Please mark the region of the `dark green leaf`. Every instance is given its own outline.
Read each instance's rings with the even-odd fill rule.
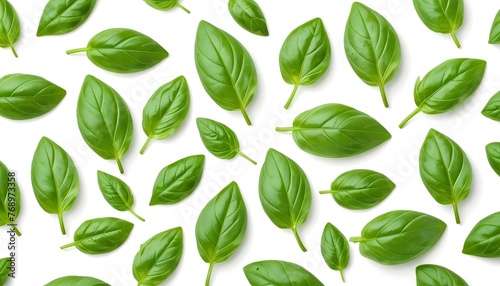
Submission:
[[[500,44],[500,10],[499,10],[496,15],[492,24],[491,31],[490,29],[489,43],[492,44]]]
[[[150,205],[166,205],[178,203],[192,194],[200,182],[203,174],[205,158],[205,155],[194,155],[179,160],[167,166],[161,170],[156,179],[153,189]]]
[[[66,276],[54,280],[44,285],[47,286],[111,286],[111,284],[109,284],[98,279],[92,277],[78,276]]]
[[[232,159],[238,154],[246,159],[255,165],[257,164],[256,162],[240,151],[240,147],[238,139],[235,133],[227,126],[219,122],[205,118],[197,118],[196,121],[199,133],[203,143],[209,152],[215,156],[222,159]]]
[[[210,265],[205,285],[210,285],[210,279],[214,264],[223,262],[230,258],[242,243],[246,232],[247,224],[247,212],[246,207],[238,186],[235,182],[231,182],[203,208],[197,220],[195,232],[198,251],[203,260]]]
[[[82,252],[89,254],[101,254],[110,252],[121,246],[127,239],[134,225],[127,221],[121,219],[110,217],[106,217],[102,218],[98,218],[85,221],[76,231],[74,235],[74,242],[61,247],[61,249],[65,249],[74,246]]]
[[[417,286],[469,286],[462,278],[452,271],[442,266],[429,264],[419,265],[416,269],[417,282]]]
[[[9,1],[5,0],[0,0],[0,47],[10,47],[13,53],[16,58],[18,57],[17,53],[14,47],[14,45],[20,37],[20,32],[21,30],[20,25],[20,21],[18,17],[17,13],[14,8]]]
[[[37,148],[34,155],[31,167],[31,180],[35,196],[39,204],[44,211],[50,214],[57,214],[59,219],[60,227],[63,234],[66,234],[63,218],[63,213],[71,209],[74,204],[79,192],[79,178],[77,170],[70,156],[58,145],[44,136],[38,144]]]
[[[256,91],[258,80],[255,65],[250,55],[240,42],[226,32],[205,21],[201,21],[198,27],[195,46],[195,61],[199,77],[208,95],[222,108],[229,111],[237,110],[241,111],[248,125],[252,125],[246,109],[252,100]]]
[[[37,36],[56,35],[66,34],[76,29],[86,21],[92,12],[97,0],[49,0],[45,7],[41,17],[37,32]]]
[[[462,26],[464,15],[464,4],[463,0],[413,0],[413,3],[418,15],[424,24],[431,30],[438,33],[450,34],[458,48],[460,48],[460,44],[456,36],[456,31]]]
[[[330,223],[326,223],[322,236],[321,243],[321,252],[324,259],[327,264],[331,269],[340,271],[340,274],[343,282],[345,282],[343,271],[348,265],[350,258],[350,253],[348,240],[346,238],[337,228]]]
[[[324,286],[324,284],[308,271],[302,267],[296,264],[283,261],[269,260],[267,261],[260,261],[249,264],[243,268],[245,275],[252,286],[268,286],[272,285],[279,286]]]
[[[500,258],[500,212],[496,212],[479,221],[474,227],[466,239],[462,252],[465,254],[488,258]]]
[[[332,194],[333,198],[339,205],[348,209],[357,210],[362,210],[371,208],[379,204],[389,196],[395,187],[395,184],[383,174],[370,170],[358,169],[346,172],[340,175],[332,182],[330,190],[319,192],[322,194]]]
[[[272,148],[268,150],[259,178],[259,195],[262,206],[267,215],[276,226],[283,229],[291,229],[300,247],[304,252],[307,251],[300,238],[298,232],[298,227],[305,223],[309,214],[311,203],[311,189],[306,175],[300,166],[291,159],[276,150]]]
[[[181,227],[177,227],[157,234],[142,244],[139,251],[135,256],[132,269],[134,277],[138,281],[138,285],[146,285],[153,286],[161,284],[165,280],[175,271],[181,259],[183,251],[183,231]]]
[[[189,14],[191,12],[179,3],[179,0],[144,0],[148,5],[158,10],[165,11],[169,10],[175,7],[176,6],[180,8]]]
[[[180,76],[172,81],[158,88],[151,97],[143,109],[143,119],[142,126],[144,131],[148,138],[140,152],[142,155],[151,139],[165,139],[172,135],[183,123],[188,113],[190,105],[190,95],[187,82],[184,76]]]
[[[66,95],[66,91],[60,87],[38,76],[23,74],[11,74],[0,78],[0,116],[16,120],[21,120],[34,118],[45,114],[55,108]]]
[[[401,60],[401,49],[398,35],[390,23],[381,15],[363,4],[354,1],[346,27],[344,37],[344,47],[347,58],[351,66],[360,79],[367,84],[371,86],[378,86],[385,106],[389,106],[386,96],[385,86],[395,75],[399,68]]]
[[[267,25],[266,20],[262,11],[259,5],[253,0],[229,0],[228,4],[228,8],[230,13],[233,18],[241,27],[250,32],[257,35],[264,36],[268,36],[269,34]]]
[[[133,124],[130,112],[125,102],[121,97],[114,89],[98,79],[92,76],[88,75],[83,83],[77,106],[77,118],[80,131],[85,141],[92,150],[101,157],[105,159],[115,159],[118,165],[120,172],[124,172],[121,162],[121,158],[128,150],[132,139],[133,131]]]
[[[453,206],[456,222],[459,225],[460,219],[458,209],[458,203],[466,199],[470,193],[473,176],[471,165],[465,153],[459,145],[451,139],[443,134],[431,128],[420,150],[419,162],[421,179],[429,192],[436,201],[441,204]]]
[[[500,176],[500,142],[494,142],[487,145],[486,146],[486,152],[488,161],[490,165],[495,172],[496,174]]]
[[[453,109],[461,104],[471,96],[481,83],[485,71],[486,61],[475,59],[459,58],[449,60],[444,62],[433,69],[421,80],[418,77],[414,90],[414,98],[417,108],[406,118],[401,123],[398,127],[403,128],[410,119],[420,112],[428,114],[439,114],[447,112]]]
[[[322,21],[319,17],[305,23],[298,27],[289,34],[282,46],[279,57],[280,68],[282,76],[285,82],[289,84],[294,85],[294,89],[292,93],[284,107],[288,109],[294,98],[299,86],[304,86],[311,85],[318,81],[325,73],[330,65],[331,57],[331,47],[329,38]]]
[[[122,211],[129,211],[137,218],[142,221],[146,221],[133,211],[132,207],[134,203],[134,197],[130,188],[127,184],[118,178],[98,170],[97,174],[98,176],[98,183],[102,194],[106,200],[111,206],[117,210]]]
[[[118,73],[132,73],[142,71],[152,67],[164,60],[169,54],[161,45],[149,37],[141,33],[134,30],[122,28],[115,28],[101,31],[91,39],[86,47],[67,51],[67,55],[80,52],[86,52],[87,57],[97,66],[105,70]]]
[[[430,250],[440,239],[446,228],[446,224],[437,218],[426,214],[414,211],[399,210],[389,212],[381,215],[370,221],[363,229],[360,237],[350,237],[351,242],[360,243],[359,249],[362,255],[379,263],[387,265],[393,265],[405,263],[417,258]]]
[[[4,285],[7,281],[9,278],[9,274],[11,273],[10,268],[11,257],[6,257],[8,258],[4,258],[0,259],[0,285]]]
[[[0,160],[0,226],[11,224],[14,224],[20,212],[21,206],[21,194],[18,183],[15,176],[11,176],[10,170]],[[16,226],[10,225],[14,230],[19,237],[21,234]]]
[[[489,118],[495,121],[500,121],[500,91],[499,91],[491,97],[491,98],[487,103],[484,108],[483,107],[482,113],[485,117]]]
[[[391,138],[391,134],[377,121],[368,115],[348,106],[340,104],[325,104],[302,113],[296,117],[293,123],[293,127],[279,127],[275,129],[278,131],[292,131],[294,140],[301,149],[311,154],[323,157],[338,158],[353,156],[363,153],[383,143]]]

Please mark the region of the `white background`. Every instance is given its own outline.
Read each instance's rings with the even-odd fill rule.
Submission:
[[[440,242],[427,254],[409,263],[397,266],[384,266],[360,256],[357,245],[351,244],[351,260],[345,274],[348,285],[415,285],[415,266],[425,263],[441,264],[457,272],[471,285],[498,285],[500,261],[467,256],[461,253],[463,243],[470,230],[481,218],[500,210],[500,178],[489,168],[484,149],[485,144],[500,140],[500,124],[483,117],[480,112],[487,101],[500,87],[500,48],[487,43],[491,24],[500,4],[494,0],[466,1],[465,23],[457,34],[464,48],[457,50],[450,36],[433,33],[422,24],[409,0],[365,0],[361,1],[386,16],[398,33],[402,47],[402,61],[400,72],[386,87],[391,108],[384,108],[377,88],[366,86],[354,73],[346,60],[343,47],[344,27],[353,1],[289,0],[258,1],[268,21],[270,38],[255,36],[240,28],[228,14],[226,0],[186,0],[180,2],[193,12],[189,15],[179,9],[164,12],[156,11],[139,0],[99,0],[92,15],[83,26],[68,35],[37,38],[35,33],[45,1],[29,0],[11,0],[22,20],[22,37],[16,46],[20,59],[14,59],[9,49],[0,50],[0,74],[23,73],[39,75],[65,88],[68,93],[60,105],[47,115],[28,121],[12,121],[0,117],[1,139],[0,160],[16,172],[23,198],[19,227],[23,234],[18,240],[18,278],[8,285],[41,285],[64,275],[84,275],[97,277],[113,285],[136,285],[131,269],[133,259],[141,244],[156,233],[178,226],[184,229],[184,254],[178,269],[164,285],[203,285],[208,265],[198,256],[194,232],[197,216],[207,201],[233,179],[240,185],[249,213],[248,231],[243,244],[231,259],[215,267],[211,285],[248,285],[242,270],[245,265],[258,260],[277,259],[298,263],[312,272],[326,285],[341,285],[339,274],[326,267],[320,253],[320,238],[325,223],[332,222],[348,237],[359,235],[363,226],[377,215],[396,209],[408,209],[422,211],[444,220],[448,227]],[[129,152],[124,158],[125,175],[119,177],[131,186],[136,198],[135,211],[147,219],[144,224],[128,213],[116,211],[107,204],[97,187],[96,170],[119,175],[115,162],[103,160],[85,146],[76,122],[76,104],[82,82],[86,74],[92,74],[115,88],[129,105],[135,124],[134,138]],[[248,110],[254,125],[248,128],[239,112],[222,111],[205,93],[197,75],[194,63],[194,42],[197,25],[202,18],[222,28],[240,40],[252,55],[258,69],[259,89]],[[291,134],[278,134],[273,131],[275,126],[289,126],[297,114],[322,104],[332,102],[350,105],[375,117],[392,133],[393,138],[375,150],[353,158],[339,159],[319,158],[301,151],[294,143]],[[308,220],[299,230],[309,252],[301,252],[290,230],[277,229],[265,215],[258,198],[258,176],[268,147],[276,148],[300,164],[308,176],[313,190],[312,209]],[[417,161],[419,149],[429,128],[434,128],[453,138],[467,153],[474,169],[474,182],[470,197],[459,205],[463,224],[455,225],[451,206],[441,206],[432,199],[420,180]],[[458,57],[474,57],[488,60],[487,70],[481,87],[464,105],[445,115],[417,115],[403,131],[396,126],[414,109],[413,88],[415,80],[445,60]],[[30,165],[36,145],[42,136],[47,136],[63,147],[73,157],[81,179],[80,193],[73,209],[65,214],[67,236],[61,235],[56,215],[46,214],[35,201],[30,181]],[[132,28],[151,36],[170,52],[170,56],[157,66],[144,72],[128,75],[113,74],[97,68],[83,55],[66,56],[66,49],[83,47],[92,36],[105,29],[113,27]],[[323,19],[333,47],[333,60],[329,70],[315,86],[301,88],[289,112],[282,108],[293,88],[281,79],[278,62],[279,47],[295,27],[315,17]],[[188,118],[178,133],[163,142],[153,141],[143,157],[138,153],[146,137],[141,129],[142,109],[154,89],[180,75],[186,75],[193,101]],[[367,211],[351,211],[339,207],[330,196],[317,194],[341,173],[354,168],[369,168],[384,173],[398,185],[383,204]],[[204,177],[196,192],[184,201],[174,206],[148,206],[154,181],[161,168],[179,159],[194,154],[207,154]],[[59,250],[61,245],[71,242],[74,231],[84,220],[112,215],[133,222],[135,227],[126,243],[112,253],[101,255],[86,255],[75,249]],[[245,152],[260,163],[255,167],[241,157],[229,161],[220,160],[208,153],[202,144],[195,125],[195,117],[208,117],[225,123],[237,132]],[[6,257],[7,233],[0,233],[0,254]]]

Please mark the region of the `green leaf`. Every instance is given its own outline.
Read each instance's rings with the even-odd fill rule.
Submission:
[[[181,5],[178,0],[144,0],[147,4],[155,9],[159,10],[164,11],[170,10],[176,6],[180,8],[186,12],[187,14],[191,13],[188,9]]]
[[[285,82],[294,86],[294,90],[283,108],[288,109],[292,102],[300,85],[305,86],[314,84],[324,75],[330,65],[331,57],[331,46],[329,38],[322,21],[320,18],[315,18],[301,25],[292,31],[285,40],[281,48],[279,59],[281,73]]]
[[[458,275],[452,271],[442,266],[430,264],[425,264],[423,265],[419,265],[416,269],[417,282],[417,286],[468,286],[468,284]]]
[[[346,238],[337,228],[330,223],[326,223],[322,236],[321,243],[321,252],[324,259],[327,264],[331,269],[340,271],[340,274],[343,282],[345,282],[343,271],[348,265],[350,258],[350,253],[348,240]]]
[[[97,171],[98,183],[100,189],[102,194],[107,202],[115,209],[119,211],[128,211],[132,213],[135,217],[144,222],[145,220],[133,211],[132,207],[134,203],[134,197],[130,188],[125,182],[116,177],[101,171]]]
[[[168,52],[158,43],[149,37],[141,33],[134,30],[122,28],[112,28],[101,32],[94,36],[89,42],[87,47],[78,49],[68,50],[66,54],[71,54],[81,52],[85,52],[90,61],[99,67],[105,70],[118,73],[132,73],[142,71],[150,68],[156,65],[169,56]]]
[[[307,219],[311,205],[311,189],[306,175],[302,169],[298,164],[288,157],[274,149],[270,148],[267,153],[265,161],[262,167],[259,179],[259,197],[264,210],[267,215],[276,226],[283,229],[291,229],[302,251],[308,251],[303,244],[298,233],[298,229]]]
[[[196,121],[199,133],[203,143],[209,152],[215,156],[222,159],[232,159],[238,154],[249,161],[256,166],[257,163],[246,155],[240,151],[240,147],[238,139],[235,133],[227,126],[219,122],[205,118],[197,118]]]
[[[322,191],[319,193],[324,194],[331,194],[335,201],[341,206],[348,209],[357,210],[362,210],[371,208],[377,205],[387,198],[395,188],[395,184],[383,174],[370,170],[358,169],[345,172],[340,175],[332,182],[330,190]]]
[[[20,21],[16,11],[9,1],[5,0],[0,0],[0,47],[10,47],[13,53],[16,58],[18,57],[17,53],[13,45],[19,40],[21,30],[20,25]]]
[[[474,227],[466,239],[463,248],[462,253],[486,258],[500,258],[500,212],[496,212],[479,221]]]
[[[21,236],[21,234],[15,225],[15,221],[18,217],[21,209],[21,194],[18,183],[16,180],[15,174],[12,174],[4,163],[0,161],[0,226],[9,225],[15,231],[18,236]]]
[[[27,74],[11,74],[0,78],[0,116],[15,120],[21,120],[34,118],[46,114],[58,105],[66,95],[66,91],[60,87],[52,83],[41,77]]]
[[[143,110],[143,118],[142,125],[144,132],[149,137],[139,153],[143,154],[151,139],[165,139],[171,136],[183,123],[188,113],[190,105],[190,95],[187,82],[184,76],[181,76],[168,83],[167,83],[156,90],[148,101]]]
[[[495,172],[496,174],[500,176],[500,142],[494,142],[487,145],[486,146],[486,152],[488,161],[491,167]]]
[[[269,36],[269,34],[266,20],[262,11],[258,3],[253,0],[229,0],[228,4],[228,8],[231,15],[236,22],[243,28],[253,34],[263,36]]]
[[[85,221],[77,229],[74,235],[74,242],[61,247],[61,249],[65,249],[74,246],[83,253],[92,254],[101,254],[110,252],[121,246],[127,239],[134,225],[127,221],[121,219],[110,217],[106,217],[102,218],[98,218]]]
[[[178,203],[186,198],[194,192],[201,180],[204,168],[205,156],[203,155],[194,155],[179,160],[163,168],[159,173],[154,184],[152,196],[149,205],[168,205]]]
[[[455,108],[461,104],[471,96],[481,83],[485,71],[486,63],[484,60],[464,58],[458,58],[445,61],[427,73],[423,79],[418,78],[414,90],[414,98],[417,108],[406,118],[401,123],[398,127],[402,128],[407,124],[410,119],[420,112],[428,114],[439,114],[447,112]]]
[[[278,127],[275,131],[292,131],[294,140],[300,149],[317,156],[333,158],[338,158],[354,156],[370,150],[390,139],[391,135],[380,123],[370,116],[351,107],[340,104],[325,104],[302,113],[296,117],[293,123],[293,127]]]
[[[177,227],[157,234],[141,245],[140,249],[134,258],[132,270],[135,278],[138,282],[138,285],[148,285],[153,286],[161,284],[165,280],[175,271],[181,259],[183,251],[183,231],[181,227]]]
[[[266,286],[270,285],[283,286],[293,285],[321,286],[325,285],[316,278],[316,277],[307,270],[296,264],[283,261],[270,260],[266,261],[260,261],[249,264],[243,268],[245,274],[251,286]]]
[[[453,205],[456,223],[460,225],[460,218],[458,210],[458,203],[466,199],[470,192],[473,178],[472,167],[465,153],[459,145],[447,136],[431,128],[421,148],[419,157],[420,175],[423,182],[429,192],[438,203],[445,205]]]
[[[6,257],[8,258],[4,258],[0,259],[0,285],[4,285],[7,281],[9,279],[9,275],[11,272],[9,266],[10,268],[11,257]]]
[[[210,264],[205,286],[210,286],[210,280],[213,268],[215,264],[223,262],[230,258],[242,243],[246,232],[247,224],[247,211],[237,183],[231,182],[204,207],[199,216],[196,225],[195,233],[198,251],[201,257],[205,262]]]
[[[96,3],[96,0],[49,0],[45,7],[41,17],[37,32],[37,36],[56,35],[66,34],[76,29],[86,21],[92,12]]]
[[[79,178],[77,170],[70,156],[58,145],[46,137],[42,137],[38,144],[37,148],[34,155],[31,167],[31,180],[35,196],[39,204],[44,211],[50,214],[57,214],[59,219],[60,226],[62,234],[66,234],[63,218],[63,213],[70,210],[75,202],[79,192]]]
[[[88,75],[83,83],[77,105],[77,118],[80,131],[85,141],[92,150],[98,155],[104,159],[115,159],[118,165],[120,172],[124,173],[121,161],[122,156],[128,151],[132,139],[133,131],[133,124],[130,112],[125,102],[122,98],[112,87],[92,76]]]
[[[440,239],[446,228],[446,224],[437,218],[420,212],[404,210],[398,210],[385,213],[370,221],[363,229],[360,237],[350,237],[351,242],[360,243],[359,249],[362,255],[381,264],[388,265],[393,265],[405,263],[417,258],[430,250]]]
[[[70,286],[68,285],[75,286],[111,286],[111,284],[109,284],[98,279],[92,277],[78,276],[66,276],[54,280],[44,285],[47,286]]]
[[[418,15],[424,24],[431,30],[437,33],[448,34],[450,33],[457,47],[460,48],[460,44],[457,38],[456,33],[463,23],[464,13],[464,4],[463,0],[413,0],[413,3]]]
[[[499,91],[491,97],[491,98],[487,103],[483,109],[481,113],[486,117],[491,119],[495,121],[500,121],[500,91]]]
[[[363,4],[358,2],[354,2],[349,16],[344,35],[344,47],[347,58],[351,66],[360,79],[368,85],[379,87],[385,108],[389,106],[386,95],[385,86],[395,75],[399,69],[401,58],[401,48],[398,36],[391,24],[381,15]]]
[[[240,110],[244,117],[247,124],[251,125],[250,119],[247,113],[246,109],[254,97],[257,87],[258,80],[255,65],[250,55],[240,42],[226,32],[205,21],[200,21],[197,32],[195,46],[195,61],[198,74],[204,88],[210,97],[222,108],[229,111]]]
[[[499,10],[496,15],[492,24],[492,26],[490,32],[489,40],[489,44],[500,44],[500,10]]]

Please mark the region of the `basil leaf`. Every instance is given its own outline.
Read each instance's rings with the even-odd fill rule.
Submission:
[[[41,77],[27,74],[11,74],[0,78],[0,116],[15,120],[22,120],[34,118],[46,114],[58,105],[66,95],[66,91],[60,87],[52,83]]]
[[[134,258],[132,270],[135,278],[138,282],[138,285],[159,285],[175,271],[181,259],[183,251],[183,232],[181,227],[177,227],[157,234],[141,245],[140,249]]]
[[[9,257],[5,258],[0,259],[0,285],[4,285],[7,281],[9,278],[10,270],[10,266],[11,258]]]
[[[32,161],[31,170],[31,180],[35,196],[39,204],[44,211],[50,214],[57,214],[62,234],[66,234],[63,218],[63,213],[70,210],[74,204],[79,192],[79,178],[77,170],[69,154],[53,141],[46,137],[42,137],[39,142]]]
[[[78,276],[66,276],[54,280],[44,285],[47,286],[69,286],[67,285],[76,286],[111,286],[111,284],[109,284],[98,279],[92,277]]]
[[[260,261],[249,264],[243,268],[245,274],[251,286],[284,285],[297,285],[320,286],[324,286],[324,284],[317,279],[314,275],[302,267],[296,264],[283,261],[270,260],[266,261]]]
[[[205,158],[205,155],[196,155],[181,159],[163,168],[159,173],[154,184],[152,196],[149,205],[166,205],[178,203],[192,194],[200,182],[203,174]]]
[[[444,205],[452,205],[454,211],[456,223],[460,225],[460,218],[458,208],[458,204],[467,198],[471,190],[473,175],[471,165],[465,153],[459,145],[447,136],[431,128],[421,148],[419,157],[420,173],[421,178],[428,191],[437,202]]]
[[[322,236],[321,243],[321,252],[324,259],[327,264],[331,269],[340,271],[341,278],[344,283],[345,281],[343,271],[348,265],[350,259],[350,255],[349,244],[345,236],[334,226],[330,223],[326,223]]]
[[[419,265],[416,269],[417,282],[417,286],[468,286],[468,284],[458,275],[452,271],[442,266],[429,264],[425,264],[423,265]]]
[[[14,47],[14,45],[20,37],[20,21],[16,11],[9,1],[5,0],[0,0],[0,47],[10,47],[13,53],[16,58],[18,57],[17,53]]]
[[[56,35],[60,35],[68,33],[76,29],[86,21],[92,12],[96,3],[96,0],[49,0],[45,7],[41,17],[37,32],[37,36]]]
[[[389,196],[395,187],[395,184],[383,174],[370,170],[359,169],[357,170],[352,170],[341,174],[332,182],[330,190],[322,191],[319,193],[324,194],[331,194],[336,202],[341,206],[348,209],[357,210],[362,210],[371,208],[379,204]]]
[[[450,34],[452,37],[457,47],[460,48],[460,44],[457,38],[456,33],[463,23],[464,13],[464,5],[463,0],[413,0],[413,3],[418,15],[424,24],[431,30],[437,33]]]
[[[240,192],[239,186],[235,182],[231,182],[204,207],[197,220],[195,232],[198,251],[201,257],[205,262],[210,264],[205,285],[210,285],[210,280],[214,264],[223,262],[233,255],[233,254],[242,243],[246,232],[247,224],[247,212],[246,207]]]
[[[162,86],[156,90],[148,101],[143,110],[143,121],[142,123],[143,129],[148,138],[140,152],[142,155],[152,139],[165,139],[172,135],[183,123],[188,113],[190,105],[190,95],[187,82],[184,76],[181,76]]]
[[[226,32],[205,21],[201,21],[198,27],[195,45],[195,60],[197,71],[204,88],[210,97],[222,108],[229,111],[240,110],[247,124],[251,125],[250,119],[247,113],[246,109],[252,100],[256,91],[258,80],[255,65],[249,53],[239,41]]]
[[[270,148],[266,154],[266,158],[261,170],[259,180],[259,197],[264,210],[267,215],[276,226],[283,229],[291,229],[302,251],[307,251],[298,234],[298,227],[305,223],[309,214],[311,203],[311,189],[306,175],[300,166],[291,159],[278,151],[274,149]]]
[[[240,147],[238,139],[235,133],[227,126],[219,122],[205,118],[197,118],[196,121],[199,133],[203,143],[209,152],[215,156],[222,159],[232,159],[238,154],[249,161],[256,166],[257,163],[246,155],[240,151]]]
[[[427,114],[441,114],[449,111],[461,104],[471,96],[481,83],[484,73],[486,65],[486,61],[475,59],[459,58],[449,60],[444,62],[433,69],[421,80],[418,77],[414,90],[414,98],[417,108],[407,117],[402,121],[399,127],[403,128],[408,122],[412,118],[421,111]]]
[[[284,81],[289,84],[294,85],[294,90],[283,108],[288,109],[292,102],[300,85],[306,86],[314,84],[324,75],[330,65],[331,57],[331,46],[329,38],[322,21],[320,18],[315,18],[301,25],[292,31],[285,40],[280,51],[279,60],[281,73]]]
[[[491,119],[495,121],[500,121],[500,91],[495,94],[492,97],[487,103],[483,109],[481,113],[486,117]]]
[[[500,44],[500,10],[499,10],[496,15],[492,24],[492,26],[490,32],[489,40],[489,44]]]
[[[339,158],[352,156],[360,154],[378,146],[391,138],[391,134],[377,121],[368,115],[357,110],[351,107],[340,104],[325,104],[302,113],[296,117],[293,123],[293,127],[278,127],[275,131],[292,131],[294,140],[300,149],[317,156],[335,158]]]
[[[21,207],[21,193],[18,184],[15,177],[9,175],[10,171],[4,163],[0,161],[0,218],[0,226],[9,225],[15,232],[17,236],[21,236],[20,232],[15,225],[15,221],[18,217]]]
[[[80,131],[85,141],[92,150],[98,155],[104,159],[116,159],[120,173],[124,173],[121,158],[129,149],[133,133],[133,124],[130,112],[125,102],[117,92],[107,84],[88,74],[85,79],[81,89],[77,105],[77,118]]]
[[[269,34],[266,20],[262,11],[259,5],[253,0],[229,0],[228,4],[228,8],[231,15],[236,22],[243,28],[253,34],[263,36],[269,36]]]
[[[186,12],[187,14],[191,13],[189,10],[179,3],[179,0],[144,0],[147,4],[155,9],[159,10],[164,11],[170,10],[176,6],[180,8]]]
[[[500,212],[496,212],[484,218],[477,223],[466,238],[463,248],[462,253],[486,258],[500,258]]]
[[[389,107],[386,95],[385,86],[395,75],[399,69],[401,58],[401,48],[398,36],[391,24],[381,15],[363,4],[358,2],[354,2],[349,16],[344,35],[344,47],[347,58],[351,66],[360,79],[368,85],[373,86],[378,86],[380,90],[383,102],[385,107]]]
[[[420,212],[403,210],[398,210],[385,213],[370,221],[363,229],[360,237],[350,237],[351,242],[360,243],[360,254],[381,264],[390,265],[401,264],[415,259],[430,250],[440,239],[446,228],[446,224],[437,218]]]
[[[98,183],[101,192],[107,202],[115,209],[119,211],[128,211],[132,213],[135,217],[144,222],[146,220],[141,217],[133,211],[132,206],[134,203],[134,197],[130,188],[127,184],[118,178],[109,174],[105,173],[101,171],[97,171]]]
[[[494,142],[487,145],[486,146],[486,152],[488,161],[491,167],[495,172],[496,174],[500,176],[500,142]]]
[[[149,37],[141,33],[134,30],[122,28],[113,28],[101,32],[91,38],[86,48],[80,48],[66,51],[68,55],[81,52],[85,52],[90,61],[99,67],[105,70],[118,73],[132,73],[142,71],[152,67],[156,65],[169,56],[168,52],[158,43]]]
[[[74,235],[74,242],[62,246],[61,249],[65,249],[74,246],[83,253],[92,254],[101,254],[110,252],[116,249],[126,241],[134,225],[127,221],[121,219],[110,217],[106,217],[102,218],[98,218],[85,221],[77,229]]]

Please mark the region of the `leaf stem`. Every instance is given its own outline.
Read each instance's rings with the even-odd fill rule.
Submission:
[[[180,3],[177,2],[174,4],[183,10],[187,13],[189,14],[191,13],[187,8],[180,4]]]
[[[68,55],[81,52],[85,52],[89,50],[88,48],[77,48],[79,49],[74,49],[68,50],[66,51],[67,55]]]
[[[140,152],[141,155],[143,155],[147,147],[152,139],[152,137],[149,137],[149,135],[145,143],[141,149]]]
[[[351,242],[356,243],[364,241],[365,240],[361,237],[352,237],[348,240]]]
[[[251,126],[249,125],[252,125],[252,123],[247,113],[245,108],[243,107],[240,109],[247,124],[247,125]]]
[[[324,190],[326,191],[321,191],[318,193],[323,194],[333,194],[338,192],[335,190]]]
[[[379,84],[379,87],[383,102],[385,107],[388,108],[389,106],[385,89],[385,85],[383,84]]]
[[[12,227],[15,232],[17,236],[22,236],[22,234],[21,233],[15,225],[12,226]]]
[[[454,203],[455,204],[452,204],[454,212],[456,223],[459,224],[461,223],[460,218],[459,212],[458,209],[458,204]]]
[[[116,161],[120,172],[122,175],[124,172],[123,166],[120,158],[118,157],[116,157]]]
[[[289,108],[296,94],[299,87],[299,84],[295,84],[294,88],[291,95],[285,105],[284,108],[287,109]]]
[[[300,247],[303,252],[306,252],[307,250],[302,241],[298,233],[297,228],[292,228],[293,233],[296,239],[296,240]]]
[[[453,30],[451,33],[451,37],[452,37],[457,47],[457,48],[461,48],[461,45],[456,35],[456,30]]]
[[[58,215],[59,222],[61,231],[64,236],[66,234],[65,225],[64,227],[63,213],[61,212],[59,212]]]
[[[298,130],[298,128],[296,127],[276,127],[275,131],[276,130],[278,132],[292,132]]]
[[[345,283],[345,278],[343,273],[343,269],[341,269],[339,270],[342,281],[343,282]]]
[[[210,285],[210,281],[212,273],[214,267],[214,263],[210,263],[206,279],[205,284],[205,286],[209,286]]]
[[[61,250],[66,249],[72,247],[76,245],[76,242],[72,242],[72,243],[67,244],[60,247],[60,249],[63,249]]]
[[[131,208],[129,208],[129,212],[131,212],[135,217],[143,222],[145,222],[145,219],[140,216]]]
[[[240,151],[238,149],[237,153],[244,158],[251,162],[252,164],[257,165],[257,162],[252,159]]]
[[[10,47],[15,57],[18,58],[18,55],[13,44],[11,45],[10,46]]]
[[[399,128],[401,128],[402,129],[413,117],[421,111],[421,107],[420,106],[418,107],[408,116],[400,123]]]

